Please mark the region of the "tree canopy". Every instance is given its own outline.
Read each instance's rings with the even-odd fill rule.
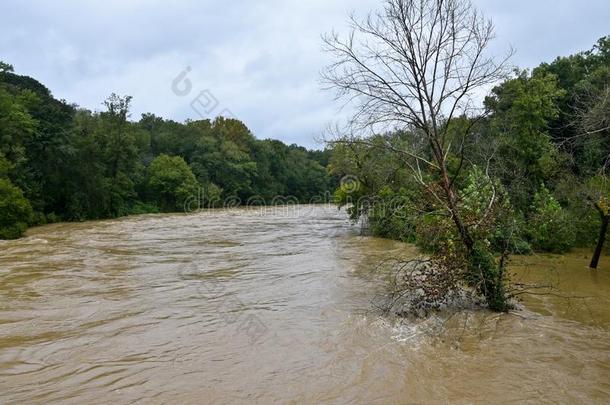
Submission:
[[[239,120],[222,117],[181,123],[147,113],[135,122],[130,115],[131,97],[112,94],[103,102],[101,111],[90,111],[54,98],[45,86],[32,78],[14,73],[12,66],[4,62],[0,66],[0,171],[2,194],[1,217],[3,230],[0,237],[18,237],[26,226],[61,220],[82,220],[115,217],[137,213],[184,210],[187,199],[199,199],[197,207],[222,206],[225,199],[271,203],[278,194],[306,203],[315,196],[324,194],[331,182],[325,167],[329,159],[328,152],[308,150],[296,145],[286,145],[278,140],[257,140],[246,125]]]

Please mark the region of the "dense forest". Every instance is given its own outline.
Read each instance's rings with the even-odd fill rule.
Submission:
[[[104,102],[102,112],[93,112],[54,98],[46,87],[34,79],[14,73],[11,65],[3,63],[0,67],[0,238],[18,238],[28,226],[51,222],[111,218],[132,214],[180,211],[205,207],[223,206],[225,199],[229,199],[232,205],[272,203],[275,196],[288,196],[295,201],[308,202],[314,197],[322,195],[331,185],[325,168],[329,158],[329,151],[310,151],[296,145],[288,146],[277,140],[258,140],[240,120],[219,117],[214,120],[189,121],[181,123],[144,113],[137,123],[130,120],[130,97],[121,97],[113,94]]]

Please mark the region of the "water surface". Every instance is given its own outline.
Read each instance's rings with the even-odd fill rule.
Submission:
[[[0,242],[0,403],[256,403],[460,403],[513,401],[607,403],[610,399],[610,258],[604,257],[599,271],[589,272],[587,251],[564,256],[536,256],[514,259],[513,268],[518,281],[554,284],[553,294],[524,297],[525,311],[501,316],[480,311],[431,318],[417,323],[400,322],[382,317],[373,308],[370,301],[384,289],[383,278],[372,270],[386,257],[412,257],[414,248],[392,241],[361,237],[336,208],[302,206],[291,209],[242,209],[213,211],[192,215],[158,215],[97,222],[51,225],[30,230],[24,239]]]

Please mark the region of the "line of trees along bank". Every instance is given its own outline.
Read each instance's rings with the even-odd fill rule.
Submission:
[[[448,153],[448,172],[454,178],[462,211],[474,220],[470,226],[474,226],[487,207],[493,192],[501,197],[505,217],[493,226],[484,241],[499,253],[510,232],[511,253],[528,253],[532,251],[562,253],[576,247],[596,247],[591,266],[596,268],[606,240],[610,218],[610,180],[607,175],[610,153],[610,37],[604,37],[590,50],[542,64],[531,71],[516,71],[512,76],[493,89],[485,101],[485,113],[479,116],[454,118],[450,124],[447,142],[457,144],[465,141],[462,155]],[[446,240],[457,239],[448,217],[438,210],[438,205],[413,177],[411,171],[405,164],[405,156],[397,151],[409,150],[418,153],[422,151],[421,145],[413,144],[413,132],[398,131],[359,139],[340,139],[334,143],[329,170],[339,176],[346,174],[356,175],[362,182],[357,194],[338,191],[337,198],[344,201],[362,200],[366,203],[352,207],[349,214],[355,219],[367,215],[374,235],[416,243],[427,252],[439,252]],[[467,127],[471,136],[462,140],[458,134]],[[424,150],[425,159],[432,159],[432,155]],[[499,212],[488,212],[489,217],[498,216]],[[433,173],[424,171],[424,176],[435,177]]]
[[[506,266],[511,253],[535,250],[563,252],[578,244],[592,243],[599,234],[598,248],[603,246],[608,222],[608,192],[605,170],[608,160],[608,129],[610,37],[601,39],[593,50],[540,66],[532,72],[518,71],[511,78],[508,61],[512,52],[502,59],[490,55],[489,45],[494,37],[494,25],[477,10],[470,0],[384,0],[380,9],[361,19],[352,16],[347,36],[333,32],[324,37],[325,47],[334,60],[323,73],[324,82],[355,109],[345,131],[333,140],[332,172],[360,177],[362,188],[339,189],[337,196],[345,202],[358,201],[349,210],[354,219],[366,215],[377,235],[414,241],[431,254],[425,262],[400,264],[394,279],[403,282],[397,299],[405,298],[410,290],[423,292],[423,304],[458,295],[463,285],[483,299],[490,309],[507,312],[520,286],[511,285]],[[481,107],[477,95],[490,86],[496,86]],[[596,265],[597,250],[591,265]]]
[[[137,123],[129,120],[130,97],[110,96],[104,103],[104,112],[92,112],[53,98],[48,89],[32,78],[15,74],[10,64],[2,63],[0,67],[0,238],[15,238],[20,236],[28,226],[61,220],[72,221],[118,217],[131,214],[182,211],[186,199],[203,195],[202,204],[221,201],[227,197],[236,197],[244,201],[255,196],[258,201],[270,202],[277,195],[290,196],[305,202],[328,191],[330,179],[325,168],[329,158],[329,151],[310,151],[296,145],[288,146],[277,140],[257,140],[240,120],[221,118],[180,123],[145,113]]]

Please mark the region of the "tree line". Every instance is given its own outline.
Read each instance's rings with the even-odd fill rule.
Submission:
[[[144,113],[138,122],[130,121],[131,97],[113,94],[103,102],[103,111],[93,112],[54,98],[46,87],[32,78],[14,73],[12,66],[1,62],[0,69],[0,238],[15,238],[20,236],[28,226],[60,221],[76,221],[117,217],[133,214],[182,211],[189,199],[198,198],[197,206],[222,206],[224,198],[245,202],[270,203],[277,196],[288,196],[295,201],[305,202],[329,190],[331,180],[325,168],[329,159],[329,151],[312,151],[296,145],[288,145],[276,140],[257,140],[242,121],[220,117],[213,120],[188,121],[181,123]]]
[[[609,187],[606,171],[610,156],[610,37],[604,37],[590,50],[542,64],[531,71],[517,69],[511,77],[495,88],[485,100],[486,115],[455,118],[451,125],[458,127],[469,127],[472,136],[463,150],[465,156],[449,156],[448,169],[453,172],[460,165],[469,167],[456,180],[460,190],[466,188],[479,177],[492,177],[499,182],[514,211],[515,229],[514,250],[525,254],[532,250],[559,253],[578,247],[594,246],[599,240],[601,226],[607,227]],[[406,131],[395,131],[356,140],[335,141],[329,169],[339,176],[349,173],[357,176],[361,184],[357,195],[338,190],[337,197],[342,201],[361,199],[362,204],[351,208],[350,212],[355,219],[364,214],[370,216],[372,232],[376,235],[400,240],[423,243],[426,238],[417,237],[416,224],[406,222],[405,218],[420,219],[408,213],[416,208],[410,206],[422,198],[422,191],[395,150],[413,148],[408,141],[413,134]],[[375,210],[374,202],[390,201],[395,197],[405,202],[393,208],[407,210],[402,214],[389,210]],[[486,193],[484,186],[472,193]]]
[[[352,16],[350,34],[343,36],[333,32],[323,39],[334,61],[322,75],[327,85],[336,90],[337,97],[352,103],[355,112],[347,127],[330,139],[332,154],[329,169],[336,176],[351,175],[358,179],[359,187],[340,187],[335,194],[354,220],[366,219],[374,235],[415,243],[430,255],[429,278],[436,280],[429,293],[444,296],[459,285],[467,285],[483,297],[491,310],[508,311],[514,292],[505,267],[510,255],[536,251],[562,253],[579,246],[597,246],[590,267],[596,267],[604,245],[610,217],[610,183],[606,173],[610,155],[610,37],[602,37],[592,49],[544,63],[532,70],[513,70],[509,64],[511,53],[500,59],[489,56],[488,47],[494,35],[493,25],[468,0],[385,0],[382,9],[360,20]],[[493,89],[480,106],[476,96],[492,84]]]

